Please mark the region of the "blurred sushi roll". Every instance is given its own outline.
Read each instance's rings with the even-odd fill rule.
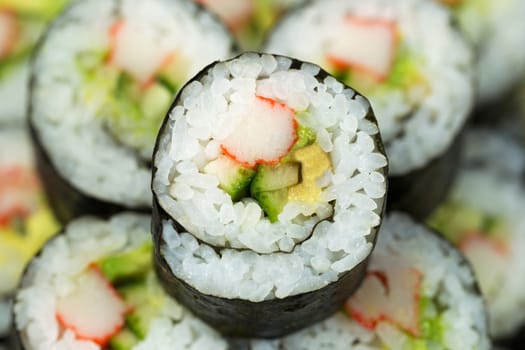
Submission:
[[[389,160],[390,189],[389,206],[395,209],[403,209],[420,218],[428,215],[441,200],[455,171],[459,144],[456,140],[472,108],[474,89],[472,79],[472,50],[452,24],[451,13],[434,2],[415,0],[374,0],[370,1],[350,0],[328,0],[311,2],[288,13],[270,34],[265,47],[265,51],[290,56],[319,64],[341,81],[355,88],[370,100],[376,115]],[[304,45],[304,38],[308,38],[308,45]]]
[[[158,272],[167,290],[197,315],[227,335],[238,337],[277,337],[321,320],[339,308],[364,277],[367,258],[372,249],[385,202],[387,160],[384,154],[375,118],[367,100],[315,65],[280,56],[267,54],[245,53],[233,59],[210,65],[187,84],[175,100],[159,134],[154,155],[152,188],[154,195],[152,232],[154,236]]]
[[[251,343],[251,350],[289,350],[296,349],[359,350],[363,349],[372,350],[440,349],[451,350],[485,350],[492,349],[488,335],[485,305],[477,287],[473,272],[465,259],[454,247],[424,226],[413,221],[404,214],[392,213],[384,220],[365,280],[356,293],[346,302],[343,310],[327,320],[282,339],[273,341],[255,341]]]
[[[290,8],[291,8],[306,1],[304,0],[193,0],[203,5],[219,16],[227,25],[229,29],[233,32],[242,50],[259,50],[266,35],[281,15]]]
[[[488,304],[492,335],[497,338],[511,337],[520,327],[525,325],[525,313],[516,311],[525,307],[525,279],[525,265],[523,261],[525,254],[525,190],[523,184],[525,157],[523,146],[513,142],[504,134],[498,133],[493,129],[476,129],[468,133],[465,156],[458,177],[448,198],[429,220],[430,225],[440,232],[461,249],[473,266]]]
[[[518,0],[495,1],[487,0],[437,0],[449,6],[459,27],[465,36],[474,46],[476,50],[476,57],[475,74],[477,82],[478,103],[484,104],[496,101],[501,98],[525,76],[525,51],[521,49],[525,40],[525,2]]]
[[[27,98],[27,87],[29,80],[29,58],[38,39],[44,30],[47,23],[64,7],[68,0],[0,0],[0,124],[22,124],[26,114]]]
[[[105,349],[120,350],[209,349],[226,350],[228,345],[218,334],[181,307],[178,303],[166,295],[155,276],[152,262],[153,251],[149,232],[150,216],[122,213],[105,221],[88,216],[72,221],[66,228],[63,234],[49,241],[38,256],[29,265],[16,296],[14,311],[17,332],[16,339],[18,347],[25,350],[40,349],[90,350]]]
[[[9,327],[10,319],[10,297],[15,290],[25,265],[40,248],[48,238],[58,232],[59,226],[47,204],[43,190],[34,168],[30,141],[28,135],[21,128],[0,128],[0,338],[6,335]]]
[[[37,149],[39,166],[54,209],[62,222],[85,213],[111,213],[125,208],[149,210],[151,203],[150,181],[151,173],[150,164],[154,141],[162,119],[175,95],[186,80],[211,61],[229,57],[233,41],[224,26],[210,14],[190,1],[154,0],[150,1],[130,0],[86,0],[76,2],[54,22],[41,42],[32,66],[32,81],[30,93],[30,122]]]

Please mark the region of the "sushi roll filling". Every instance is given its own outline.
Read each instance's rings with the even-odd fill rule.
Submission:
[[[397,258],[387,257],[377,254],[374,258],[365,280],[359,290],[347,301],[345,306],[346,314],[365,328],[374,331],[382,331],[386,328],[392,332],[401,334],[408,342],[412,349],[425,348],[441,345],[444,327],[441,323],[441,317],[444,307],[440,307],[439,298],[426,295],[423,274],[418,268],[411,266],[401,257]]]
[[[118,20],[110,29],[108,33],[110,49],[89,52],[83,51],[78,53],[76,57],[78,69],[82,72],[84,82],[81,94],[83,102],[87,105],[96,104],[97,108],[96,113],[101,120],[106,130],[119,142],[133,149],[146,161],[150,158],[155,138],[162,119],[165,115],[174,95],[182,84],[187,74],[188,61],[173,50],[156,44],[151,37],[132,24]]]
[[[316,142],[316,133],[301,123],[301,115],[308,112],[297,113],[284,104],[261,96],[256,96],[248,114],[239,121],[232,132],[223,140],[218,140],[221,152],[217,158],[204,166],[203,172],[217,176],[219,187],[229,194],[234,202],[250,197],[257,201],[271,222],[276,222],[280,213],[288,202],[314,203],[320,200],[323,187],[318,182],[332,170],[331,159]]]
[[[378,97],[390,94],[396,91],[403,91],[405,102],[411,108],[417,107],[417,101],[428,92],[429,87],[422,72],[422,59],[410,51],[406,44],[404,44],[402,35],[395,21],[379,18],[358,17],[348,14],[341,25],[342,35],[353,40],[338,40],[330,39],[328,53],[324,61],[329,71],[340,80],[360,91]]]

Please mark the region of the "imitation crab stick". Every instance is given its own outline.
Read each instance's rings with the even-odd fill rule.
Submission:
[[[346,303],[346,310],[354,319],[364,327],[370,329],[375,329],[379,322],[383,321],[387,321],[399,327],[415,336],[420,336],[419,318],[420,292],[422,277],[422,273],[414,268],[402,266],[391,265],[378,270],[370,270],[361,287]]]
[[[509,259],[511,255],[510,248],[506,242],[489,236],[481,232],[471,232],[458,244],[460,249],[472,264],[480,283],[482,290],[488,294],[501,287],[502,280],[506,270],[508,269]]]
[[[16,19],[13,13],[9,11],[0,9],[0,59],[6,57],[10,54],[16,43],[18,32]]]
[[[386,80],[391,70],[396,53],[397,45],[397,31],[396,24],[391,21],[380,19],[372,19],[349,16],[345,20],[341,35],[342,40],[339,40],[334,43],[327,57],[328,62],[337,69],[342,70],[350,69],[369,76],[378,82],[382,82]]]
[[[221,149],[226,156],[240,164],[249,167],[254,167],[258,164],[275,165],[285,156],[289,153],[297,140],[297,132],[298,124],[295,118],[295,111],[283,104],[268,98],[257,96],[254,100],[249,112],[236,126],[233,131],[221,144]]]
[[[0,222],[0,227],[8,225],[13,219],[26,217],[36,210],[39,201],[38,194],[39,182],[34,172],[29,169],[18,167],[10,167],[12,168],[0,169]]]
[[[125,303],[110,283],[104,276],[97,267],[91,266],[76,279],[77,285],[70,294],[58,300],[57,307],[56,316],[59,322],[64,328],[72,330],[78,339],[89,340],[103,346],[116,334],[124,327],[125,315],[131,310]]]
[[[109,56],[108,63],[121,69],[128,73],[145,86],[149,85],[153,80],[156,73],[163,67],[169,64],[173,61],[175,55],[173,50],[161,47],[154,42],[150,36],[138,27],[127,24],[125,21],[118,21],[111,27],[109,32],[111,49]]]

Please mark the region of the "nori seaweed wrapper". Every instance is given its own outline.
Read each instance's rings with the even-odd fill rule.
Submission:
[[[154,259],[158,277],[166,291],[197,316],[227,337],[231,338],[230,346],[244,348],[244,338],[277,338],[294,332],[327,318],[339,310],[350,295],[358,288],[365,276],[370,254],[352,269],[340,275],[338,280],[320,289],[279,299],[279,298],[257,302],[240,299],[231,299],[205,294],[175,276],[164,257],[162,252],[166,244],[162,236],[163,222],[168,221],[177,231],[184,228],[166,212],[159,202],[158,197],[153,188],[152,179],[153,200],[152,231],[155,252]],[[170,117],[168,113],[159,132],[153,155],[153,180],[158,169],[155,163],[156,154],[160,152],[160,141],[167,128]],[[206,74],[219,61],[215,61],[206,67],[192,79],[186,83],[186,86],[203,78]],[[373,135],[377,149],[386,157],[380,134]],[[374,246],[379,229],[377,225],[366,238]],[[365,118],[377,126],[377,122],[370,107]],[[300,69],[302,62],[293,58],[290,69]],[[315,77],[320,81],[330,74],[322,69]],[[171,107],[170,111],[176,106],[181,98],[180,91]],[[210,245],[199,240],[199,244],[205,244],[218,252],[222,249]],[[387,166],[382,171],[387,186]],[[387,202],[383,200],[383,206],[379,208],[381,217]],[[364,97],[357,92],[355,96]]]
[[[124,211],[134,211],[146,213],[150,212],[151,208],[142,206],[135,207],[122,205],[115,202],[111,202],[98,198],[93,195],[88,194],[77,188],[59,172],[53,164],[47,152],[44,148],[33,125],[30,123],[30,132],[34,147],[36,167],[47,196],[50,206],[58,219],[63,225],[75,218],[86,215],[94,215],[104,218],[108,218],[114,214]]]
[[[462,131],[455,138],[451,146],[440,156],[436,158],[422,168],[414,170],[405,175],[399,176],[389,176],[389,183],[388,200],[387,211],[403,211],[412,215],[415,219],[423,221],[437,208],[446,197],[458,172],[461,155],[462,145]]]

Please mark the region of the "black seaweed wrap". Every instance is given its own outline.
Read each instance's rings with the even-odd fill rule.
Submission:
[[[64,225],[75,218],[86,215],[95,215],[103,218],[107,218],[119,212],[126,211],[134,211],[138,212],[149,213],[152,208],[143,206],[133,207],[128,207],[115,202],[110,202],[96,197],[90,194],[84,193],[81,189],[77,188],[57,170],[43,146],[35,129],[30,123],[30,133],[34,148],[36,167],[47,196],[50,206],[58,220]]]
[[[455,138],[451,146],[440,156],[421,168],[414,170],[407,174],[402,176],[389,176],[389,183],[387,211],[403,211],[410,214],[417,220],[424,220],[439,206],[446,197],[458,172],[461,155],[462,145],[462,137],[463,133],[459,133]]]

